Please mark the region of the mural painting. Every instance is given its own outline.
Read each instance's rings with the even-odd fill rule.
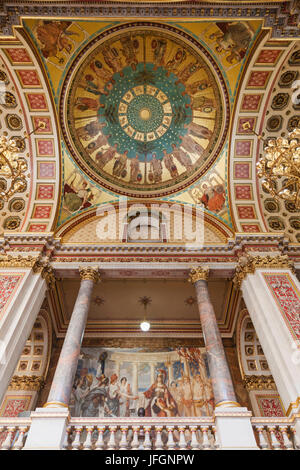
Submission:
[[[207,360],[205,350],[200,348],[193,348],[165,349],[154,351],[138,348],[133,349],[111,348],[104,349],[96,348],[84,348],[81,352],[74,384],[70,408],[72,416],[101,417],[126,417],[142,415],[150,417],[201,416],[207,416],[212,414],[214,407],[213,393],[207,365]]]
[[[108,189],[139,195],[161,190],[170,192],[172,188],[182,186],[208,168],[216,156],[225,135],[226,119],[222,119],[227,108],[226,88],[212,58],[204,50],[198,49],[191,43],[182,40],[175,29],[171,32],[160,25],[152,29],[133,27],[112,35],[106,34],[105,40],[92,41],[83,51],[84,58],[77,67],[76,62],[64,81],[61,105],[65,140],[73,157],[93,179]]]

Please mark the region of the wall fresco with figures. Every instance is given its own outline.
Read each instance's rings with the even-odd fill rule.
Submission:
[[[207,365],[207,360],[205,350],[201,348],[183,348],[171,349],[167,348],[154,351],[141,348],[124,349],[120,348],[82,348],[72,394],[70,408],[72,416],[105,417],[116,417],[137,416],[141,411],[145,416],[162,417],[187,416],[206,416],[212,414],[214,405],[213,393]]]

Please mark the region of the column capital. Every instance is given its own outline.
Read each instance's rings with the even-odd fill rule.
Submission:
[[[100,274],[98,268],[99,267],[93,267],[89,266],[87,267],[79,267],[79,271],[81,279],[82,280],[91,280],[96,284],[99,280],[100,282]]]
[[[258,255],[252,256],[248,254],[246,257],[241,257],[237,266],[235,274],[233,281],[234,286],[238,289],[241,287],[242,282],[248,274],[254,274],[257,269],[288,269],[294,272],[294,266],[293,262],[289,259],[288,255],[281,255],[281,254],[273,256],[271,255],[263,255],[265,256]]]
[[[193,267],[190,271],[189,278],[189,282],[192,282],[193,284],[198,281],[201,280],[205,280],[205,282],[208,278],[209,272],[209,268],[198,266],[200,267]]]

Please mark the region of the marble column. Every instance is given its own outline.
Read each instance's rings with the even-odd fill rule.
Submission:
[[[209,370],[213,388],[216,407],[239,407],[236,397],[230,373],[228,366],[222,341],[215,314],[214,309],[209,296],[207,280],[208,276],[208,269],[204,269],[200,267],[191,270],[190,276],[190,280],[195,287],[201,324],[207,353]]]
[[[86,324],[93,288],[94,284],[99,280],[99,274],[96,268],[86,267],[88,268],[80,268],[81,283],[64,342],[48,398],[47,402],[43,407],[68,407],[73,383],[76,371],[82,341]]]

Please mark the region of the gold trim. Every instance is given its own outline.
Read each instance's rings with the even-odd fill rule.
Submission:
[[[13,390],[40,391],[43,387],[45,382],[43,376],[20,376],[14,375],[16,376],[13,376],[8,387],[8,390]]]
[[[91,280],[96,284],[99,280],[100,282],[100,275],[99,271],[97,267],[91,267],[87,266],[89,267],[79,267],[79,271],[81,279],[82,280]]]
[[[222,401],[216,404],[215,407],[216,408],[223,406],[230,407],[241,407],[241,405],[237,402],[233,401],[229,401],[225,400],[226,401]]]
[[[295,402],[291,402],[286,412],[287,417],[291,413],[292,409],[297,408],[300,404],[300,396],[298,396]]]
[[[245,259],[241,259],[236,269],[235,275],[233,279],[233,283],[236,289],[240,289],[242,282],[248,274],[254,274],[257,269],[288,269],[295,273],[294,264],[289,258],[288,255],[280,255],[272,256],[268,255],[264,256],[255,256],[247,255]]]
[[[267,375],[254,375],[248,376],[250,375],[245,375],[243,381],[243,383],[247,391],[258,390],[277,390],[276,385],[273,376],[271,375],[265,376]]]
[[[43,408],[52,407],[57,408],[55,407],[60,408],[68,408],[68,405],[62,402],[56,401],[52,401],[50,402],[46,402],[43,406]]]
[[[189,282],[192,282],[193,284],[200,280],[204,280],[207,281],[209,274],[209,268],[197,267],[195,267],[191,269],[189,276]]]

